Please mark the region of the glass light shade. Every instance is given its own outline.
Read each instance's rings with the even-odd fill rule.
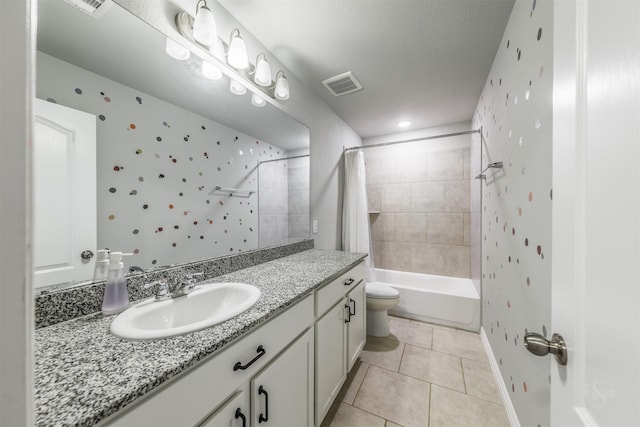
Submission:
[[[211,63],[207,61],[203,61],[202,66],[202,72],[203,76],[209,79],[213,80],[217,80],[221,78],[222,76],[222,72],[218,67]]]
[[[193,26],[193,36],[198,42],[208,46],[213,45],[217,37],[217,30],[215,21],[211,10],[204,3],[197,11]]]
[[[225,59],[225,49],[222,41],[218,38],[217,37],[213,44],[209,47],[209,51],[217,58],[222,61],[226,60]]]
[[[240,37],[238,31],[238,35],[232,36],[231,41],[229,47],[227,61],[229,65],[237,69],[247,69],[249,64],[248,59],[245,41]]]
[[[289,99],[289,87],[288,82],[284,74],[279,73],[276,83],[274,94],[277,99],[281,100],[285,100]]]
[[[231,93],[238,95],[243,95],[246,93],[247,89],[241,84],[233,79],[230,79],[230,89]]]
[[[262,107],[266,105],[266,101],[264,98],[257,94],[253,94],[252,97],[252,105],[256,106],[257,107]]]
[[[254,78],[255,83],[261,86],[269,86],[271,83],[271,70],[269,66],[268,61],[263,56],[257,60]]]
[[[176,59],[181,60],[187,60],[190,56],[190,51],[170,38],[166,38],[166,53],[170,56]]]

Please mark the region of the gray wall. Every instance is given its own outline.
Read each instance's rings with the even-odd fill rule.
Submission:
[[[522,345],[525,331],[540,332],[550,336],[551,306],[552,121],[553,43],[553,2],[516,0],[513,10],[474,116],[473,127],[483,127],[485,144],[482,148],[483,164],[499,161],[504,162],[504,169],[489,174],[482,186],[482,283],[483,325],[506,387],[521,424],[525,426],[548,425],[550,421],[550,361],[545,358],[532,357]]]

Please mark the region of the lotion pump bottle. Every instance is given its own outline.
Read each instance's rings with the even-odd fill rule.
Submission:
[[[111,252],[109,255],[109,264],[105,289],[102,306],[102,311],[103,315],[111,315],[119,313],[128,308],[129,304],[129,297],[126,282],[124,275],[124,265],[122,261],[122,255],[131,255],[120,252]]]
[[[109,256],[109,249],[104,249],[102,250],[97,250],[96,261],[93,279],[93,283],[105,280],[107,276],[109,263],[108,254]]]

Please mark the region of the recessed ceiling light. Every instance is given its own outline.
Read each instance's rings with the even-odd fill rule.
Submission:
[[[409,121],[402,121],[398,123],[398,126],[402,128],[403,128],[407,127],[411,125],[411,122]]]

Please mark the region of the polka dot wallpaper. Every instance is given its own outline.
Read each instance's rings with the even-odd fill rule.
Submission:
[[[127,261],[127,265],[137,265],[146,268],[236,253],[258,247],[257,161],[287,156],[285,152],[277,147],[151,96],[45,54],[37,52],[37,97],[96,115],[97,127],[97,213],[98,247],[135,253]],[[239,188],[255,191],[250,197],[230,197],[228,193],[212,192],[215,186]]]
[[[482,164],[503,161],[504,168],[490,171],[482,187],[482,284],[483,324],[521,425],[544,426],[550,423],[550,360],[529,354],[523,346],[523,337],[530,330],[549,336],[551,289],[552,127],[552,2],[544,0],[516,0],[513,10],[473,119],[473,128],[483,128]]]

